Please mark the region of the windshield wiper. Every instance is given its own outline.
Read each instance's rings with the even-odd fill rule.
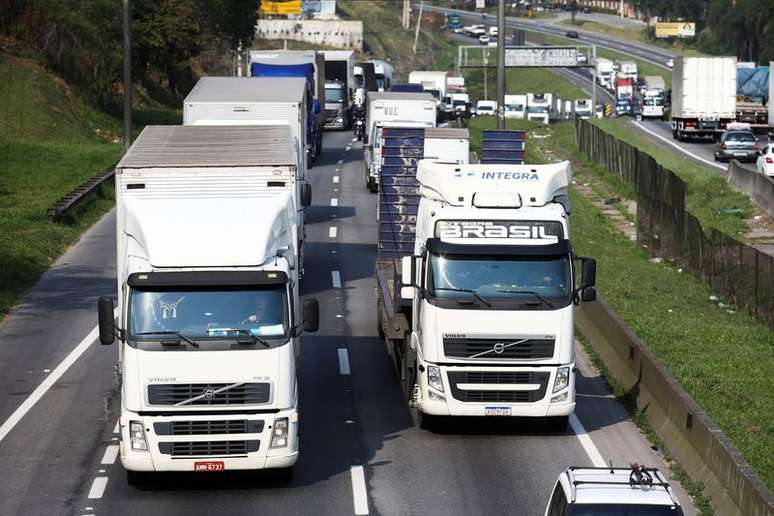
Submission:
[[[470,293],[488,307],[492,307],[491,303],[481,296],[476,290],[468,289],[446,288],[437,288],[437,287],[433,290],[444,291],[459,292]]]
[[[174,335],[185,341],[194,347],[199,348],[199,344],[194,341],[180,332],[178,331],[152,331],[148,332],[144,332],[138,333],[133,334],[137,336],[150,335]],[[165,343],[163,340],[161,344]],[[179,344],[179,341],[176,342]],[[170,342],[166,342],[168,344]]]
[[[237,332],[235,333],[246,335],[251,338],[253,343],[258,342],[262,344],[267,348],[272,346],[264,339],[254,334],[249,331],[244,329],[232,328],[217,328],[218,331],[229,332]]]
[[[528,294],[532,295],[542,302],[548,306],[553,309],[554,305],[540,294],[534,291],[526,290],[514,290],[498,289],[497,292],[501,293],[524,294]]]

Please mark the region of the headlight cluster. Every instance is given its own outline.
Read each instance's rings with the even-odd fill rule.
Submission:
[[[552,393],[556,393],[565,389],[569,386],[571,370],[571,367],[560,367],[557,371]],[[569,390],[551,398],[551,402],[564,402],[568,400],[569,396]]]
[[[444,389],[440,367],[431,365],[427,367],[428,381],[428,385],[434,389],[440,392],[444,392]]]
[[[131,447],[132,450],[141,451],[148,451],[148,446],[142,421],[130,421],[129,428],[129,432]]]
[[[289,422],[288,418],[279,418],[275,420],[271,441],[270,448],[274,449],[287,447],[288,443]]]

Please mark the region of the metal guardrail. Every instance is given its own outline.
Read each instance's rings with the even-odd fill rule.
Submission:
[[[100,188],[114,177],[115,170],[112,168],[94,176],[83,183],[75,189],[59,199],[55,204],[48,208],[47,213],[52,220],[59,220],[67,216],[72,209],[81,204],[86,197]]]
[[[715,512],[720,515],[759,516],[774,516],[774,498],[738,450],[689,394],[685,391],[646,345],[602,299],[598,298],[597,302],[580,303],[575,322],[604,362],[610,374],[634,400],[671,453],[694,481],[701,481],[704,485],[704,494],[710,497]]]

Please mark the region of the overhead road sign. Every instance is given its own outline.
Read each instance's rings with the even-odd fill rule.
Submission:
[[[595,50],[590,46],[580,45],[576,46],[507,46],[504,50],[504,62],[506,67],[589,67],[590,57],[595,56]],[[463,45],[458,48],[458,68],[469,68],[496,67],[497,60],[495,47],[483,47],[479,45]],[[584,54],[587,58],[586,62],[578,62],[578,54]]]

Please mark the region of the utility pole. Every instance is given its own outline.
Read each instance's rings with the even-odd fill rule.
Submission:
[[[132,135],[132,87],[131,64],[131,47],[130,18],[131,14],[130,9],[129,0],[123,0],[123,84],[124,89],[123,104],[124,111],[123,116],[123,131],[124,151],[128,151],[131,145]]]
[[[404,30],[409,30],[410,26],[410,0],[403,0],[402,19],[402,26]]]
[[[243,51],[241,38],[238,43],[237,50],[237,71],[236,76],[238,77],[242,77],[243,75],[242,64],[242,53]]]
[[[499,0],[498,5],[498,18],[497,65],[497,128],[501,130],[505,130],[504,107],[505,85],[505,9],[504,0]]]
[[[422,0],[420,4],[419,12],[418,14],[416,26],[415,37],[413,47],[413,53],[416,54],[417,45],[423,12],[424,0]]]

